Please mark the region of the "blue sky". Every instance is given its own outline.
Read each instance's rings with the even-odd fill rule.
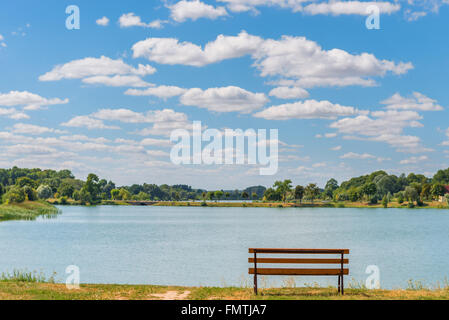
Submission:
[[[277,179],[291,178],[296,185],[316,182],[322,185],[333,176],[339,181],[380,169],[396,174],[414,172],[433,175],[437,169],[449,167],[448,92],[449,48],[446,39],[449,14],[448,1],[411,1],[385,2],[281,0],[161,1],[19,1],[0,4],[0,121],[1,167],[13,166],[70,169],[81,179],[92,171],[119,184],[144,183],[185,183],[193,186],[219,189],[238,188],[258,184],[269,186]],[[279,171],[275,176],[260,176],[255,168],[249,165],[205,166],[174,166],[169,159],[171,130],[190,127],[192,121],[200,121],[209,128],[278,129],[280,142]],[[66,29],[66,8],[76,4],[80,10],[80,30]],[[369,4],[380,7],[380,29],[367,29],[365,24]]]

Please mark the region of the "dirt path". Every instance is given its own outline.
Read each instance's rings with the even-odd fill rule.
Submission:
[[[191,291],[184,291],[183,293],[179,293],[176,291],[167,291],[166,293],[160,294],[152,294],[153,297],[159,298],[162,300],[184,300],[189,296],[190,292]]]

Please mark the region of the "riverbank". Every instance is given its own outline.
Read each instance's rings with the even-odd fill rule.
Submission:
[[[241,202],[197,201],[136,201],[114,200],[104,200],[98,205],[135,206],[157,206],[200,207],[229,207],[234,208],[238,207],[259,208],[385,208],[381,203],[375,204],[371,204],[364,202],[343,202],[317,201],[313,203],[309,202],[261,202],[263,201]],[[449,209],[449,206],[445,203],[434,201],[430,201],[428,202],[424,202],[422,206],[414,206],[413,209]],[[56,199],[48,199],[49,203],[56,205],[84,205],[79,201],[75,201],[70,199],[63,203],[62,203]],[[408,202],[400,204],[397,202],[390,202],[387,208],[398,208],[411,209]]]
[[[136,285],[81,285],[80,289],[68,290],[64,284],[21,282],[0,282],[0,300],[419,300],[428,299],[445,300],[449,299],[449,288],[433,290],[385,290],[345,289],[345,296],[337,295],[335,288],[297,288],[265,289],[257,296],[253,295],[253,290],[248,288],[189,287]]]
[[[0,205],[0,221],[13,220],[35,220],[38,216],[45,215],[52,216],[58,214],[59,210],[49,203],[38,201],[31,202],[27,201],[19,204],[4,204]]]

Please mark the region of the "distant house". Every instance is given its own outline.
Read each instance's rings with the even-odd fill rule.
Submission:
[[[444,186],[445,190],[445,195],[448,194],[449,194],[449,185],[445,185],[447,186]],[[444,196],[440,196],[439,198],[439,202],[443,202],[445,201]]]

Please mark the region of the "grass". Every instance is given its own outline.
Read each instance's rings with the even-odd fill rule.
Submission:
[[[0,205],[0,221],[13,220],[35,220],[39,216],[46,216],[51,217],[59,213],[59,210],[53,206],[47,203],[38,201],[34,202],[27,202],[22,203],[18,204],[6,204]]]
[[[173,293],[177,296],[184,293],[186,299],[193,300],[427,300],[432,299],[445,300],[449,299],[449,288],[436,289],[378,290],[356,289],[345,289],[345,296],[338,295],[335,288],[318,288],[314,287],[296,288],[279,288],[261,289],[259,296],[254,296],[252,288],[222,287],[188,287],[166,286],[136,285],[80,285],[80,289],[70,290],[63,284],[59,284],[36,281],[32,282],[8,280],[10,281],[0,281],[0,300],[158,300],[164,298],[164,294]]]

